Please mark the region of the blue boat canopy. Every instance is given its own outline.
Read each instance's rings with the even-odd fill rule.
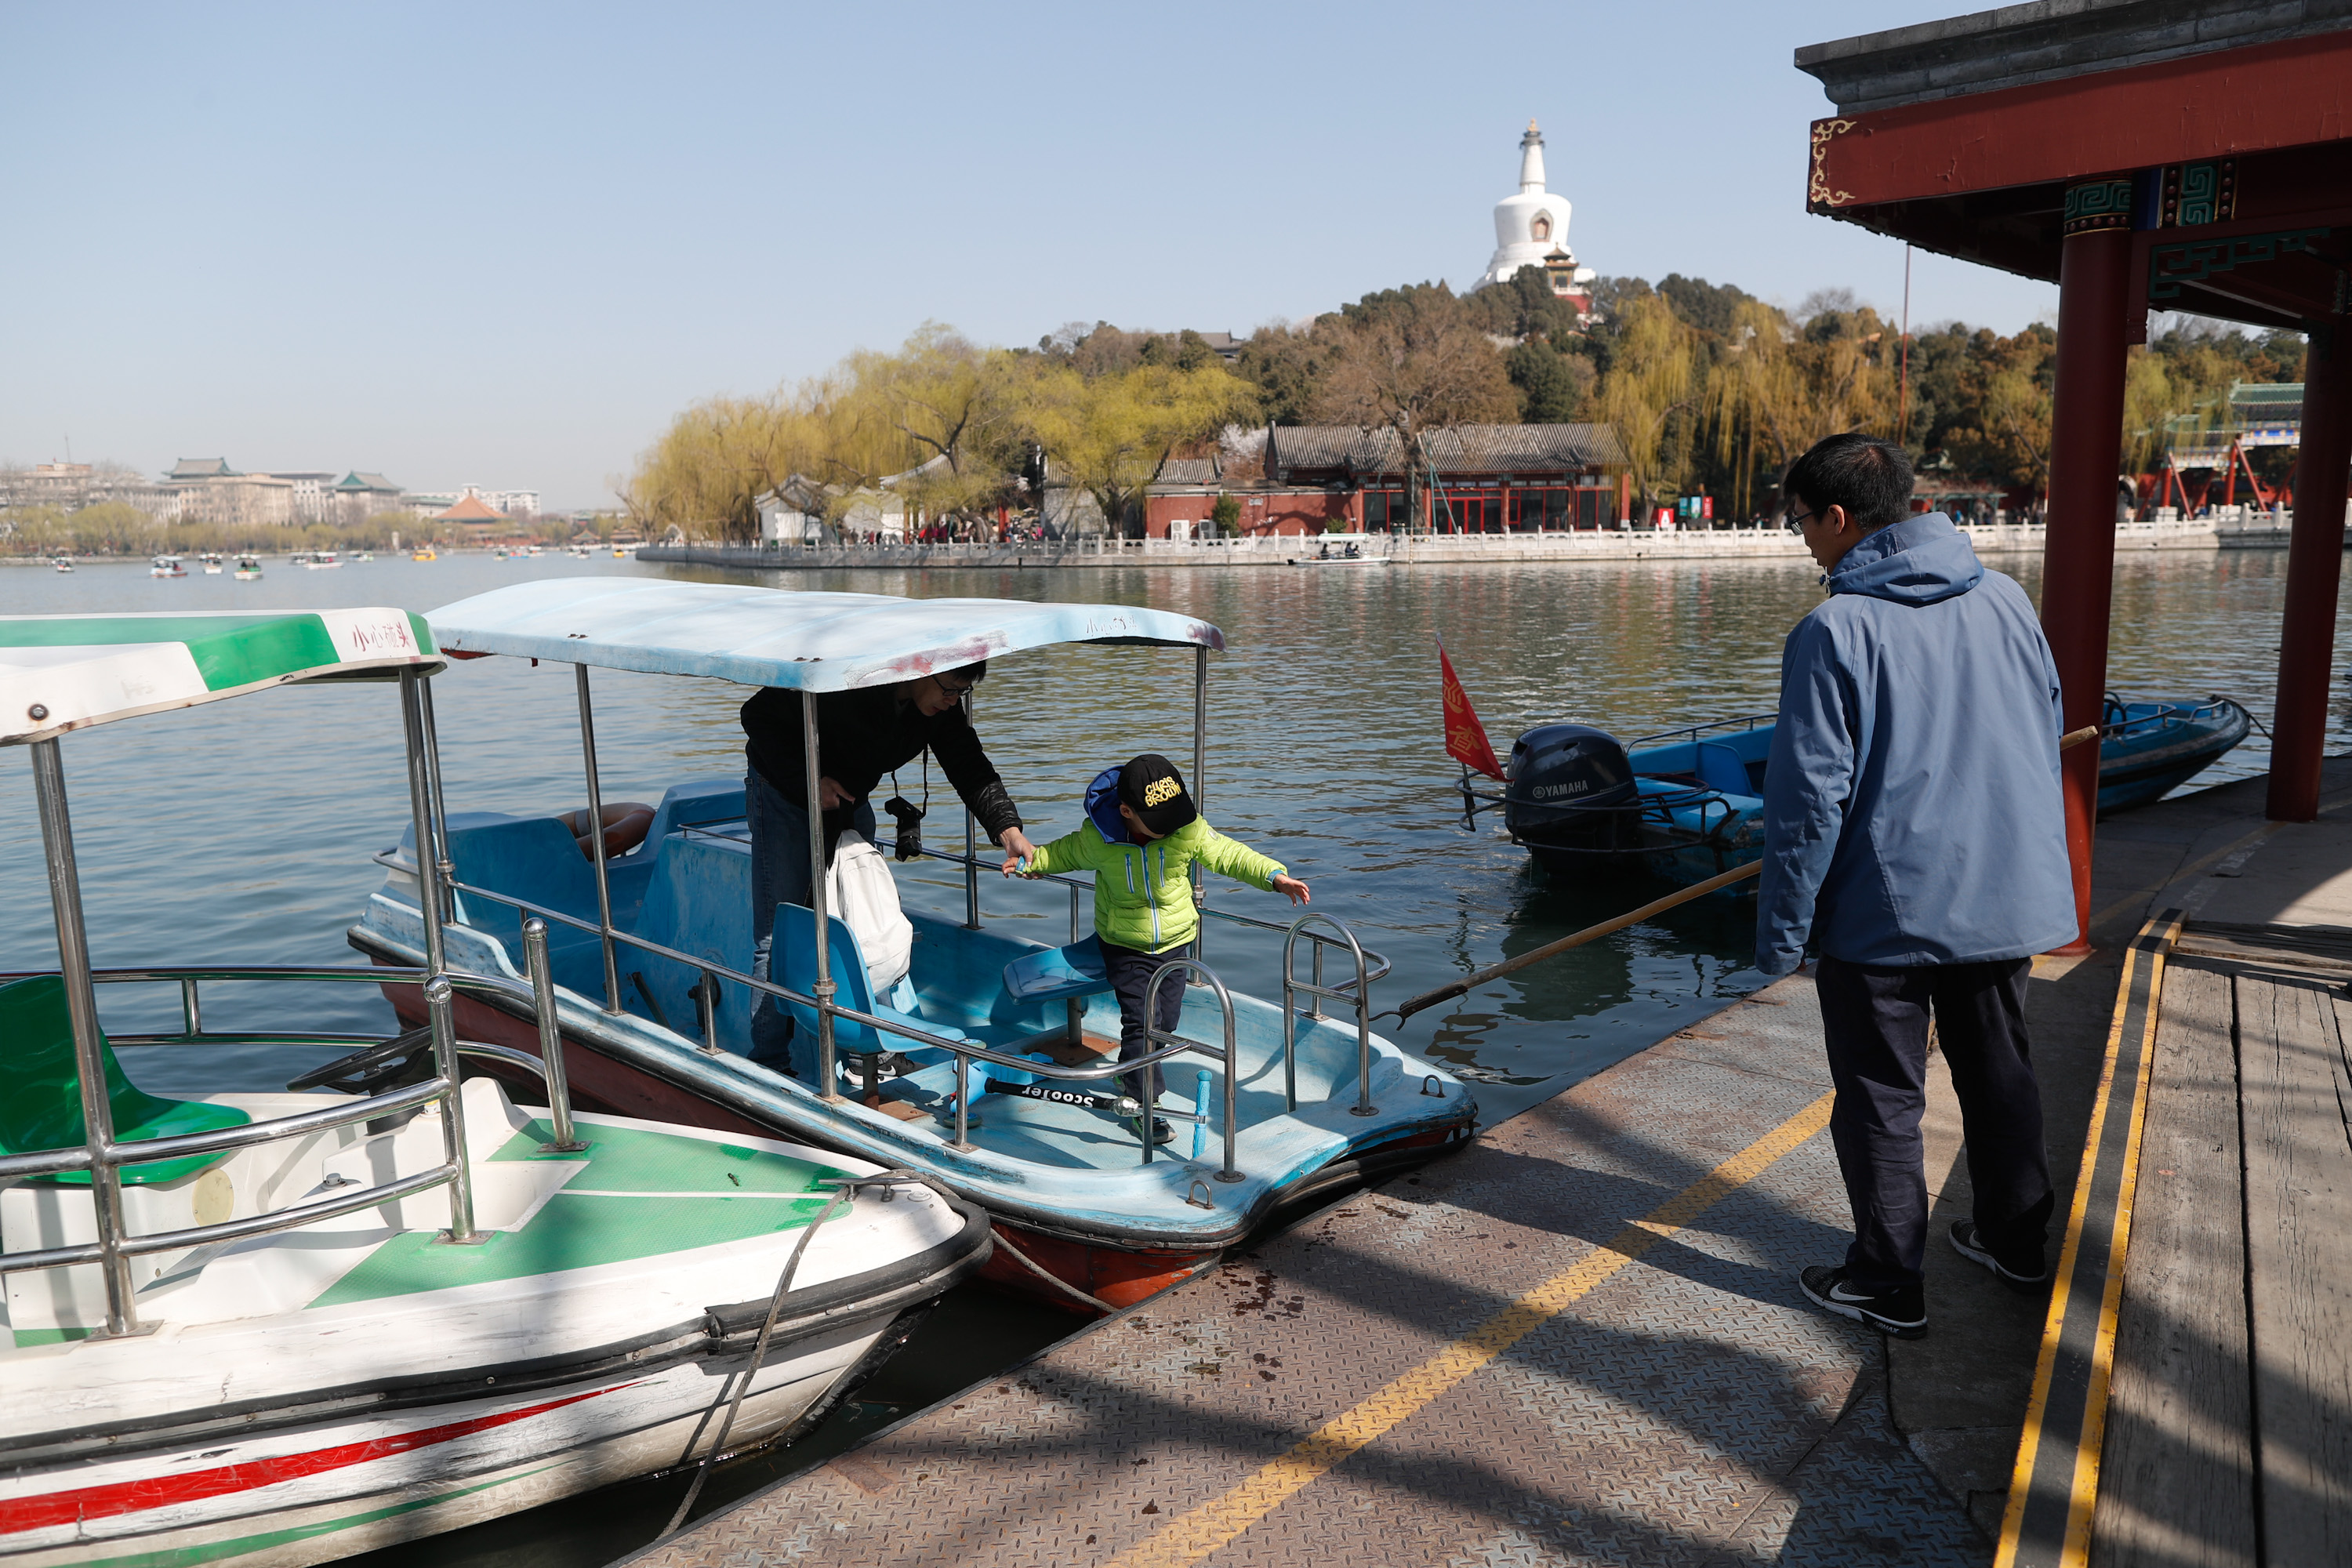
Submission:
[[[1045,603],[988,598],[908,599],[896,596],[627,578],[527,582],[461,600],[430,613],[428,620],[440,649],[461,658],[501,654],[649,673],[709,677],[745,684],[823,691],[851,689],[907,679],[1021,650],[1072,642],[1224,648],[1218,627],[1187,616],[1131,605]]]

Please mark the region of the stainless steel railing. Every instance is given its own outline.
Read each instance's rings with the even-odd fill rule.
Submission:
[[[1359,1097],[1349,1114],[1364,1118],[1379,1113],[1370,1096],[1370,1047],[1369,980],[1364,952],[1346,927],[1326,915],[1309,912],[1292,921],[1284,947],[1283,1044],[1286,1110],[1296,1112],[1296,1037],[1298,1012],[1295,999],[1301,992],[1317,999],[1307,1016],[1313,1021],[1322,1020],[1321,1000],[1328,999],[1350,1002],[1356,1014],[1358,1039]],[[1351,985],[1326,986],[1323,983],[1323,944],[1318,942],[1312,949],[1312,980],[1298,983],[1295,971],[1295,944],[1311,921],[1328,924],[1345,940],[1354,960],[1357,977]]]
[[[560,1046],[543,1062],[523,1051],[456,1037],[451,1002],[460,990],[514,998],[520,988],[500,978],[455,973],[433,978],[421,969],[254,965],[128,968],[90,971],[92,984],[173,984],[180,989],[184,1027],[178,1034],[119,1034],[108,1041],[117,1047],[259,1044],[328,1046],[378,1043],[380,1037],[328,1031],[207,1030],[202,1025],[203,982],[407,984],[420,985],[427,1009],[436,1071],[425,1081],[307,1111],[204,1132],[0,1156],[0,1180],[79,1172],[98,1172],[166,1160],[226,1153],[438,1104],[443,1109],[444,1160],[431,1169],[318,1201],[224,1223],[134,1235],[109,1226],[91,1243],[0,1254],[0,1274],[98,1262],[112,1275],[131,1257],[205,1246],[297,1228],[446,1185],[451,1189],[451,1222],[442,1239],[461,1246],[488,1239],[475,1224],[457,1060],[461,1056],[489,1059],[538,1075],[548,1087],[553,1136],[542,1152],[577,1152]],[[543,925],[532,956],[533,997],[553,998],[546,979]],[[119,1334],[142,1332],[127,1292]],[[542,1045],[553,1035],[551,1010],[541,1021]],[[33,977],[33,973],[0,974],[0,984]]]

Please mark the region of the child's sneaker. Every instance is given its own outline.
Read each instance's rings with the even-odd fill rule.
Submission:
[[[1156,1145],[1166,1144],[1173,1141],[1175,1134],[1171,1124],[1165,1119],[1154,1116],[1151,1120],[1151,1141]],[[1129,1120],[1129,1127],[1140,1132],[1140,1117]]]
[[[1964,1257],[1987,1268],[2005,1283],[2021,1291],[2032,1293],[2049,1281],[2051,1275],[2045,1259],[2036,1258],[2036,1271],[2029,1274],[2006,1264],[1995,1256],[1982,1241],[1977,1226],[1971,1219],[1952,1222],[1948,1233],[1953,1247]]]
[[[1859,1321],[1897,1339],[1913,1339],[1925,1336],[1927,1327],[1922,1289],[1916,1286],[1907,1291],[1871,1294],[1856,1289],[1849,1282],[1844,1268],[1817,1266],[1803,1269],[1798,1279],[1807,1298],[1826,1310]]]

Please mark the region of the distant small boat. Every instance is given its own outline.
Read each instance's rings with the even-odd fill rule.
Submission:
[[[240,556],[234,574],[235,580],[247,581],[258,579],[263,575],[262,567],[257,558],[250,556]]]
[[[1328,533],[1318,537],[1316,554],[1289,557],[1289,564],[1296,566],[1386,566],[1391,563],[1389,556],[1372,552],[1373,536],[1360,533]]]
[[[70,559],[65,556],[54,557],[53,565],[55,570],[59,573],[71,574],[75,569]]]
[[[299,559],[299,563],[307,569],[316,570],[341,568],[342,563],[336,552],[331,551],[322,551],[310,553]]]
[[[224,569],[222,558],[217,552],[205,552],[199,557],[204,574],[220,574]]]
[[[151,578],[182,578],[187,574],[181,558],[165,555],[158,555],[151,562]]]
[[[437,554],[431,547],[419,547],[412,552],[410,558],[413,562],[432,562],[437,560]]]
[[[355,558],[359,563],[373,563],[375,558],[371,552],[362,552]]]

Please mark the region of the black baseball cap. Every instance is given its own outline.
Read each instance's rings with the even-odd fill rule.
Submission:
[[[1119,799],[1134,810],[1146,827],[1156,836],[1166,837],[1197,819],[1200,816],[1179,771],[1164,756],[1150,752],[1131,759],[1120,771]]]

